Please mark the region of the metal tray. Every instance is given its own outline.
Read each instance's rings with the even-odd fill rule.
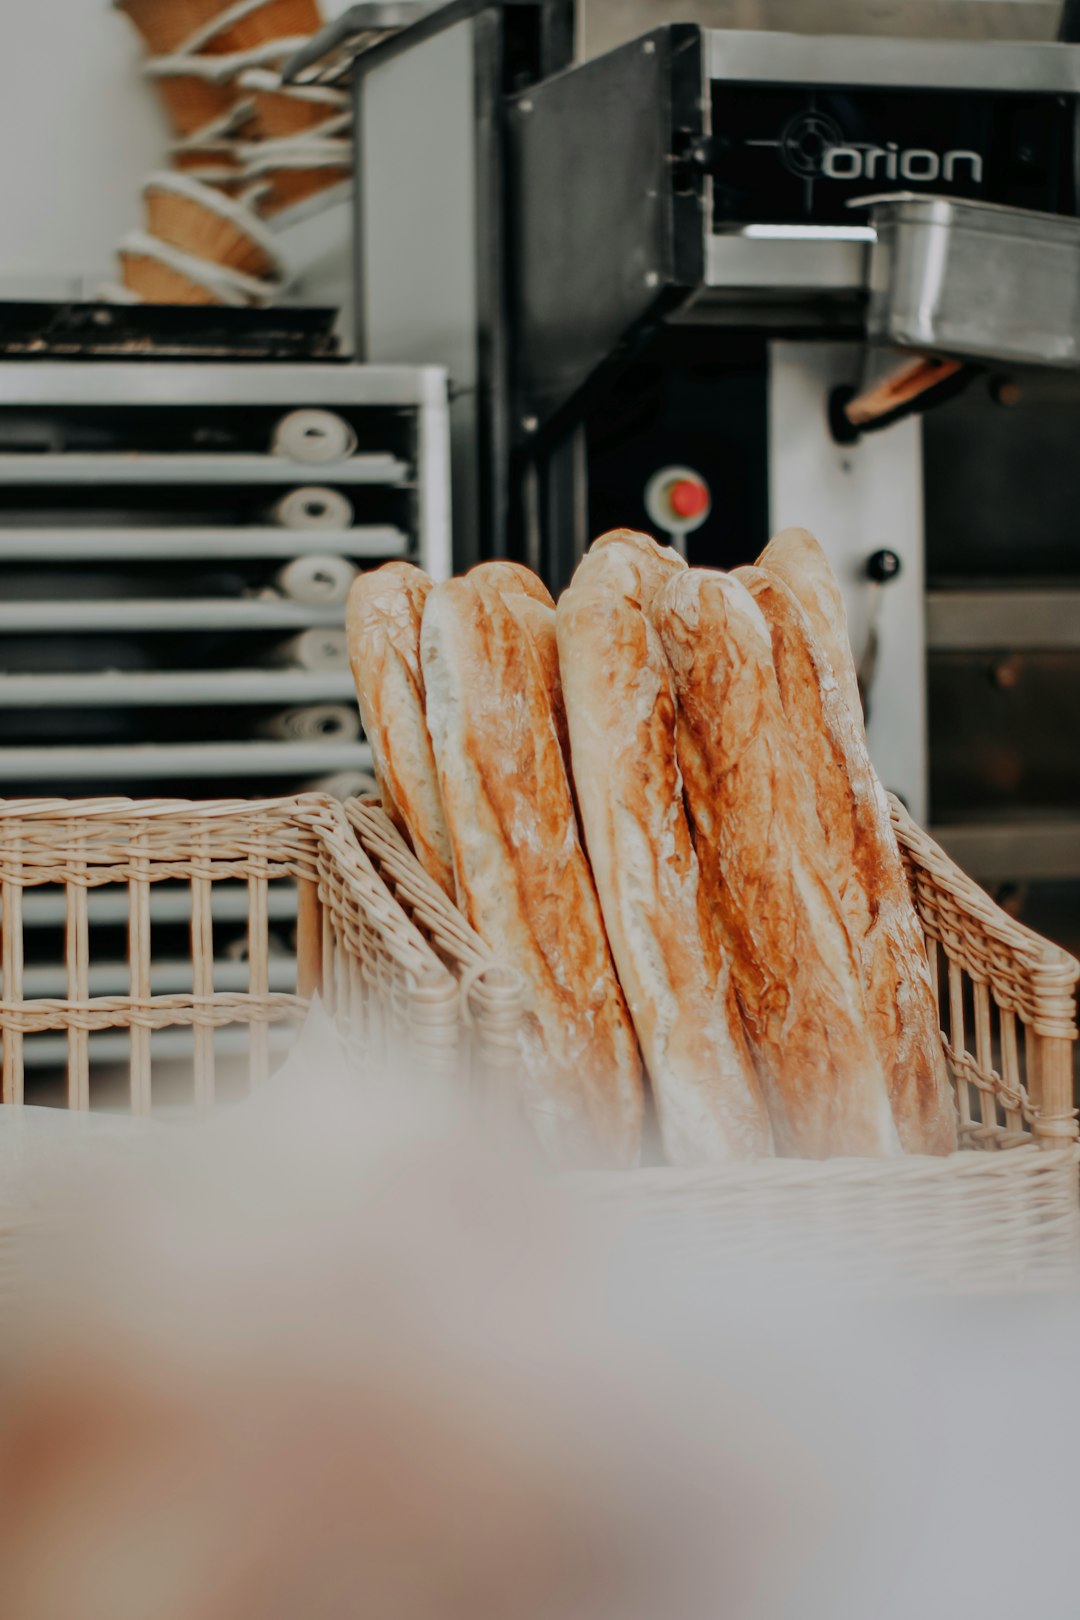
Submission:
[[[1080,367],[1080,220],[959,199],[904,193],[860,199],[851,206],[869,208],[876,239],[870,251],[868,333],[872,341],[972,358],[1061,367]]]

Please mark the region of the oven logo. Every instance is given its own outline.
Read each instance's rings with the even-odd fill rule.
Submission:
[[[977,151],[955,148],[942,153],[926,147],[901,147],[894,140],[879,144],[848,141],[836,121],[825,114],[811,110],[791,118],[776,141],[753,141],[748,144],[775,147],[785,168],[799,178],[812,183],[816,178],[847,182],[864,180],[901,181],[916,185],[930,184],[942,178],[948,184],[963,179],[978,185],[983,177],[983,158]]]

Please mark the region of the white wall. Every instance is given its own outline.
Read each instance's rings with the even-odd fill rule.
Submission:
[[[127,231],[141,225],[140,187],[147,174],[165,163],[169,135],[152,89],[139,72],[141,45],[129,21],[106,0],[5,0],[0,13],[0,297],[58,298],[90,295],[101,281],[115,277],[115,245]],[[348,209],[336,209],[306,232],[298,226],[285,238],[286,256],[301,269],[311,264],[310,292],[302,279],[298,290],[315,300],[344,294],[348,283]],[[349,0],[323,0],[324,15],[333,16],[345,8]]]
[[[71,278],[99,278],[111,270],[112,254],[118,238],[139,222],[139,186],[147,171],[161,164],[167,141],[166,129],[152,94],[138,72],[139,45],[130,23],[105,0],[9,0],[3,14],[0,70],[0,290],[11,296],[60,296],[80,289]]]

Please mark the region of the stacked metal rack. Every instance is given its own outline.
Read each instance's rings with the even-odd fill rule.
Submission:
[[[354,792],[370,769],[370,752],[360,735],[343,627],[345,594],[356,570],[402,556],[445,578],[451,570],[446,378],[440,369],[298,362],[38,361],[0,363],[0,796],[248,797],[316,788]],[[62,936],[67,921],[63,894],[46,887],[26,895],[27,955],[23,977],[37,995],[65,994]],[[190,886],[160,884],[151,897],[151,924],[160,943],[153,993],[190,991]],[[214,896],[215,991],[246,984],[246,885],[219,884]],[[127,917],[103,894],[88,895],[87,916],[99,965],[92,995],[124,990]],[[270,989],[290,988],[296,973],[292,947],[296,892],[284,889],[271,919]],[[38,1094],[46,1100],[63,1054],[41,1036],[32,1056]],[[125,1061],[126,1035],[92,1036],[96,1066]],[[183,1058],[191,1042],[180,1030],[155,1037],[157,1056]],[[225,1056],[232,1031],[214,1037]]]
[[[354,570],[394,557],[410,557],[440,578],[450,567],[445,377],[438,369],[320,365],[43,362],[0,365],[0,793],[238,796],[292,791],[369,769],[369,752],[358,736],[343,634],[344,597]]]

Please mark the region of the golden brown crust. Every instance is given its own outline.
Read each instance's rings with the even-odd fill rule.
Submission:
[[[812,629],[836,678],[843,698],[861,728],[863,714],[842,593],[839,584],[820,544],[808,530],[788,527],[773,537],[757,561],[758,566],[775,573],[791,590],[808,616]]]
[[[583,565],[557,608],[558,643],[569,717],[581,819],[611,947],[645,1057],[668,1161],[677,1164],[719,1162],[771,1153],[771,1132],[735,1000],[730,970],[705,900],[684,806],[675,749],[676,710],[671,674],[656,632],[639,605]]]
[[[348,652],[364,730],[372,751],[375,773],[384,809],[411,843],[418,860],[432,879],[452,898],[455,890],[450,847],[425,715],[425,697],[419,646],[422,613],[433,583],[423,571],[406,562],[394,562],[358,575],[350,590],[346,610]]]
[[[778,1152],[807,1157],[889,1154],[898,1147],[883,1075],[868,1024],[858,967],[832,886],[830,862],[808,779],[790,738],[774,672],[768,627],[746,589],[730,576],[696,569],[669,579],[655,605],[655,621],[672,667],[679,706],[678,754],[703,882],[726,935],[738,997],[768,1105]]]
[[[861,969],[870,1025],[884,1069],[901,1144],[907,1152],[945,1154],[956,1148],[955,1116],[922,932],[910,895],[885,796],[871,764],[860,725],[852,717],[807,616],[791,589],[771,570],[747,567],[732,573],[749,590],[769,625],[779,692],[793,740],[811,780],[841,908]]]
[[[624,529],[608,531],[596,539],[575,570],[573,585],[584,586],[603,581],[606,586],[620,590],[623,595],[648,611],[657,592],[671,575],[686,570],[686,562],[672,547],[659,544],[648,535]]]
[[[541,668],[551,705],[553,718],[566,770],[570,772],[570,743],[557,644],[555,609],[534,597],[521,594],[504,593],[504,598],[515,618],[528,635]]]
[[[429,722],[454,854],[459,906],[492,949],[524,972],[533,1029],[523,1056],[525,1107],[542,1142],[557,1163],[633,1165],[640,1153],[643,1089],[636,1041],[611,958],[592,877],[580,841],[545,679],[530,638],[523,635],[503,593],[462,578],[437,586],[427,601],[421,640]]]
[[[554,609],[555,603],[549,591],[537,574],[526,566],[508,559],[492,559],[473,566],[465,575],[471,582],[495,588],[503,592],[520,592],[532,599]]]

